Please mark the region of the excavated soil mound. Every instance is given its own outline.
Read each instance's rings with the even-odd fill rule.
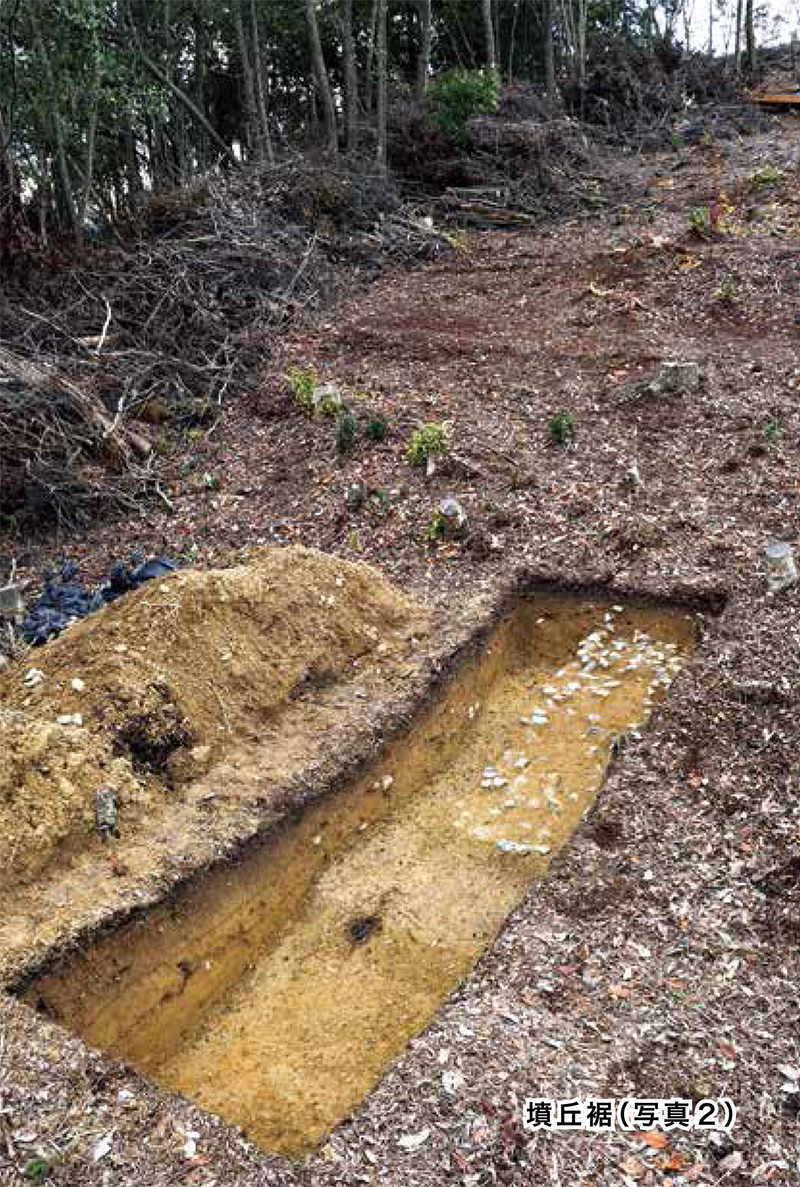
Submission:
[[[107,745],[87,731],[36,718],[26,713],[0,709],[0,888],[37,877],[58,851],[64,856],[80,845],[80,837],[90,835],[94,820],[93,806],[96,793],[102,789],[113,792],[118,802],[125,805],[126,814],[142,814],[153,798],[148,788],[135,778],[126,759],[112,756]]]
[[[345,680],[362,661],[390,665],[412,634],[425,630],[426,614],[367,566],[343,561],[300,547],[250,549],[243,564],[211,571],[182,571],[150,583],[72,627],[1,676],[0,693],[0,887],[37,875],[60,850],[73,852],[89,842],[93,830],[95,793],[103,787],[116,793],[120,821],[127,829],[141,819],[150,803],[172,794],[218,759],[257,744],[268,721],[272,726],[283,708],[322,687]]]

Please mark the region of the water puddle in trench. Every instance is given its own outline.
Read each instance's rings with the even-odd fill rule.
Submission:
[[[213,870],[177,896],[122,926],[30,984],[22,996],[94,1044],[234,1123],[267,1150],[296,1156],[309,1149],[356,1106],[469,970],[532,882],[541,876],[596,797],[617,735],[638,730],[685,660],[692,643],[692,617],[674,608],[607,605],[573,597],[526,600],[497,628],[480,660],[465,663],[441,698],[372,770],[344,791],[327,797],[234,866]]]

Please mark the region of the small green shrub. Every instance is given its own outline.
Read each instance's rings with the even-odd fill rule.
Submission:
[[[318,385],[318,378],[313,369],[305,369],[295,366],[290,366],[287,371],[285,377],[288,384],[292,391],[295,401],[301,409],[309,413],[314,411],[314,392]]]
[[[763,428],[763,435],[766,445],[771,448],[777,446],[780,440],[781,432],[780,425],[775,421],[770,420],[766,422]]]
[[[367,438],[378,443],[386,439],[389,427],[387,418],[383,414],[374,412],[369,414],[365,427],[365,434]]]
[[[425,466],[430,457],[444,452],[447,445],[447,433],[444,425],[436,422],[429,422],[414,431],[407,449],[407,457],[413,466]]]
[[[480,69],[454,69],[434,80],[428,90],[427,97],[431,122],[439,130],[447,135],[462,136],[467,119],[475,115],[492,113],[497,108],[500,90],[500,81],[496,72]]]
[[[776,185],[783,179],[783,175],[782,171],[769,164],[756,171],[750,178],[751,185],[757,188],[768,188]]]
[[[35,1183],[42,1183],[49,1177],[54,1165],[51,1160],[38,1157],[29,1160],[25,1165],[24,1170],[24,1177],[28,1180]]]
[[[338,417],[342,412],[344,408],[342,401],[341,396],[337,390],[326,390],[324,386],[323,388],[317,388],[312,398],[312,403],[315,411],[331,418]]]
[[[357,431],[355,418],[347,408],[342,408],[337,416],[336,425],[336,447],[339,455],[344,456],[352,451],[355,444]]]
[[[680,152],[685,145],[685,140],[681,133],[673,131],[671,135],[671,146],[675,152]]]
[[[446,517],[437,509],[432,515],[429,523],[424,534],[424,541],[427,543],[434,543],[444,536],[446,528]]]
[[[711,233],[712,225],[710,211],[708,207],[696,207],[689,210],[688,221],[688,226],[690,231],[704,238]]]
[[[733,305],[737,302],[738,298],[737,292],[734,280],[729,276],[720,286],[716,292],[716,296],[717,300],[724,304]]]
[[[569,445],[575,439],[575,429],[574,420],[571,413],[566,410],[561,410],[550,420],[548,427],[548,435],[552,444],[562,447]]]

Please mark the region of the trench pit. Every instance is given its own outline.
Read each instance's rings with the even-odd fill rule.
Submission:
[[[526,599],[496,628],[479,657],[463,664],[439,698],[369,771],[348,786],[321,798],[233,865],[213,867],[170,898],[37,976],[22,993],[23,999],[160,1084],[241,1126],[251,1139],[270,1152],[301,1156],[352,1111],[470,969],[593,803],[618,738],[644,724],[692,649],[692,617],[680,609],[551,596]]]

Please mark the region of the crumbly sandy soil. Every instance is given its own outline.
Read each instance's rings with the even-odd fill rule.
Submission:
[[[646,1185],[796,1183],[800,1174],[800,952],[799,585],[770,597],[760,567],[761,549],[774,538],[796,541],[800,482],[797,124],[787,115],[765,135],[614,164],[614,202],[602,212],[526,232],[472,237],[461,252],[427,269],[382,280],[286,341],[286,362],[316,366],[324,379],[366,390],[391,421],[389,438],[336,463],[330,423],[302,419],[278,378],[266,376],[260,408],[232,410],[174,484],[175,516],[147,511],[124,534],[147,547],[206,561],[238,544],[293,540],[367,560],[453,618],[469,597],[488,594],[522,566],[544,577],[603,584],[611,590],[711,597],[723,612],[705,617],[702,642],[646,736],[623,751],[593,814],[511,919],[478,967],[357,1112],[302,1166],[265,1156],[215,1119],[158,1092],[12,1001],[2,1003],[0,1183],[22,1184],[29,1159],[52,1159],[50,1182],[68,1184],[216,1185],[462,1184]],[[528,1134],[518,1124],[524,1097],[731,1096],[740,1112],[731,1134],[692,1132],[642,1140],[634,1134]],[[406,438],[417,420],[451,421],[451,460],[428,481],[405,461]],[[467,542],[427,546],[422,538],[436,503],[445,494],[462,500],[473,530]],[[693,389],[660,394],[639,386],[666,360],[697,361],[702,381]],[[691,208],[719,204],[720,190],[730,199],[729,231],[701,238],[687,227]],[[99,572],[122,526],[97,528],[68,550]],[[574,448],[550,445],[547,422],[562,408],[575,418]],[[366,488],[360,507],[347,506],[346,492],[357,481]],[[629,481],[635,461],[642,485]]]
[[[353,563],[298,546],[251,549],[224,569],[181,571],[147,585],[87,618],[0,675],[0,887],[7,891],[45,871],[56,859],[72,859],[84,849],[103,849],[95,825],[95,796],[102,790],[115,796],[119,830],[124,838],[152,827],[153,812],[175,810],[186,786],[228,756],[244,757],[270,730],[283,725],[283,749],[292,750],[291,731],[280,718],[310,691],[345,683],[371,657],[386,671],[405,654],[408,639],[427,628],[425,612],[363,563]]]

